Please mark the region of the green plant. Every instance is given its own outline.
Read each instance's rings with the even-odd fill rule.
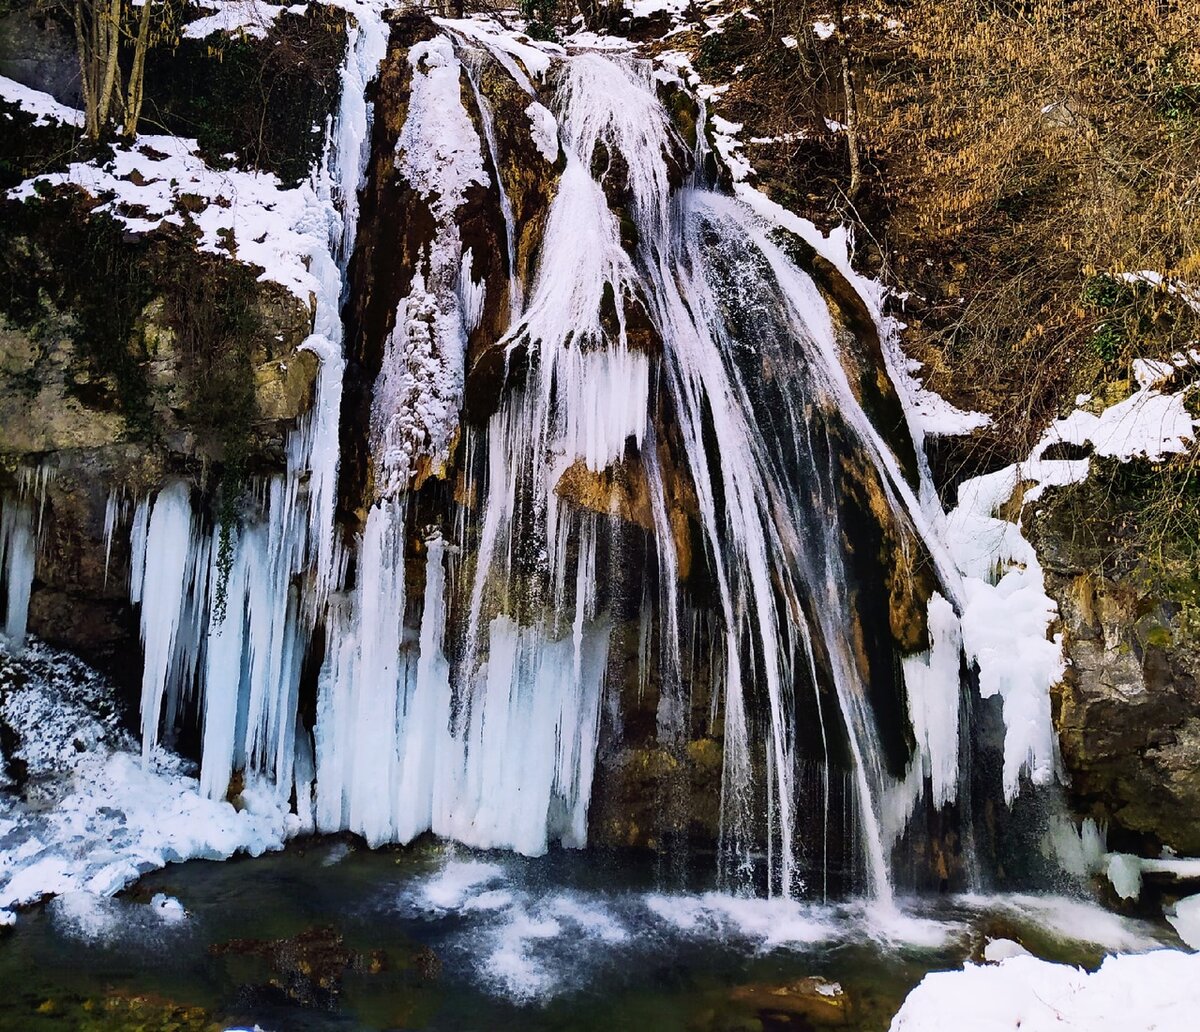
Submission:
[[[1103,273],[1088,278],[1083,286],[1082,299],[1086,307],[1099,311],[1108,311],[1133,304],[1136,295],[1127,283],[1117,281],[1110,275]]]
[[[521,12],[527,23],[526,31],[533,39],[557,42],[559,38],[557,27],[560,12],[558,0],[521,0]]]
[[[1124,332],[1120,326],[1112,322],[1102,322],[1093,331],[1091,339],[1091,348],[1096,355],[1106,363],[1111,363],[1117,360],[1121,355],[1127,342]]]

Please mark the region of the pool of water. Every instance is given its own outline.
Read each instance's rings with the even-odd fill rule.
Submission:
[[[115,900],[73,894],[26,913],[0,940],[0,1030],[205,1030],[257,1026],[272,1032],[343,1030],[581,1030],[648,1029],[685,1032],[816,1028],[885,1029],[906,993],[929,970],[956,967],[977,954],[988,937],[1015,937],[1040,956],[1092,965],[1108,950],[1135,950],[1175,941],[1166,927],[1124,920],[1087,901],[1031,896],[962,896],[902,902],[894,910],[857,902],[831,904],[739,899],[714,893],[702,884],[666,892],[653,865],[619,856],[561,853],[536,860],[464,850],[433,843],[401,850],[369,851],[344,840],[314,840],[262,858],[180,864],[150,874]]]

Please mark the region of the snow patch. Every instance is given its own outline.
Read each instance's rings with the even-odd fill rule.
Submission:
[[[966,965],[962,971],[929,973],[909,995],[891,1025],[891,1032],[924,1032],[935,1028],[1033,1032],[1058,1032],[1063,1029],[1155,1029],[1161,1032],[1185,1032],[1195,1027],[1196,1008],[1200,1005],[1200,954],[1161,950],[1141,955],[1109,956],[1096,973],[1027,956],[1014,956],[990,966]]]
[[[201,0],[198,6],[215,12],[187,23],[182,30],[183,38],[202,39],[219,32],[231,35],[239,34],[258,39],[265,38],[270,32],[276,20],[285,10],[298,10],[261,2],[263,0]],[[297,9],[304,11],[303,5]]]
[[[1200,895],[1194,895],[1178,901],[1167,914],[1167,919],[1175,929],[1180,938],[1190,947],[1194,950],[1200,950]]]
[[[86,898],[112,896],[148,871],[191,858],[224,859],[240,851],[255,855],[282,847],[286,837],[297,830],[295,817],[272,793],[248,794],[251,805],[239,812],[230,803],[203,798],[188,763],[160,749],[143,763],[133,740],[123,731],[112,703],[116,690],[77,659],[33,641],[18,660],[0,651],[0,719],[14,730],[19,743],[12,756],[27,763],[28,780],[22,797],[0,792],[0,914],[51,895],[74,894],[62,907],[89,927],[102,925],[104,908]],[[182,906],[165,896],[154,905],[160,919],[177,919]]]
[[[261,267],[260,280],[279,282],[307,304],[321,286],[308,266],[327,251],[331,212],[309,183],[286,190],[272,173],[212,169],[198,154],[198,141],[162,135],[141,135],[133,145],[115,148],[112,159],[102,167],[91,163],[74,163],[64,172],[31,178],[8,192],[9,199],[29,201],[51,187],[76,186],[101,202],[93,209],[110,215],[135,234],[146,234],[166,224],[198,230],[198,249]]]
[[[33,89],[4,76],[0,76],[0,99],[16,104],[24,111],[35,116],[34,125],[43,126],[56,122],[82,128],[85,123],[84,112],[60,103],[47,93]]]
[[[531,133],[535,146],[546,161],[552,164],[558,160],[560,150],[557,121],[546,107],[535,101],[524,110],[531,122]]]

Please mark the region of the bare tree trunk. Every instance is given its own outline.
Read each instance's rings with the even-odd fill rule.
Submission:
[[[103,7],[97,21],[100,31],[101,45],[97,52],[96,59],[104,62],[104,76],[99,98],[97,114],[99,126],[107,122],[114,90],[117,86],[119,71],[118,60],[120,41],[121,0],[110,0],[105,11]]]
[[[132,65],[129,76],[127,99],[125,107],[124,135],[132,138],[136,132],[144,95],[144,70],[146,54],[149,45],[151,18],[151,0],[144,0]]]
[[[841,63],[846,112],[845,130],[847,141],[849,158],[850,178],[847,195],[851,201],[855,198],[861,186],[861,163],[857,126],[857,109],[853,78],[847,52],[843,49]]]
[[[853,74],[850,66],[849,49],[845,26],[844,0],[838,0],[835,8],[836,34],[839,50],[845,112],[844,119],[844,130],[847,140],[850,180],[846,193],[848,200],[853,201],[861,186],[861,161],[858,134],[858,116]]]
[[[85,33],[85,10],[82,0],[74,0],[74,26],[85,115],[85,131],[90,138],[96,138],[99,134],[98,121],[96,117],[97,109],[87,37]]]

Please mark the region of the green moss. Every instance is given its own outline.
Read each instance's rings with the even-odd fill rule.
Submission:
[[[1122,464],[1112,459],[1093,458],[1091,475],[1083,482],[1051,493],[1040,518],[1049,521],[1066,545],[1070,564],[1110,578],[1128,580],[1148,596],[1182,607],[1195,607],[1200,601],[1200,479],[1193,455],[1183,455],[1158,465],[1141,459]]]
[[[87,407],[117,411],[124,417],[129,437],[148,440],[156,436],[148,368],[151,346],[160,330],[152,321],[164,322],[177,349],[188,425],[216,441],[224,455],[245,454],[257,414],[253,355],[263,329],[257,305],[262,291],[255,268],[217,256],[199,253],[183,231],[167,230],[143,236],[131,236],[117,220],[89,210],[87,199],[67,190],[37,202],[7,204],[0,219],[0,314],[36,338],[71,337],[81,366],[67,371],[68,389]],[[147,308],[159,299],[161,312],[148,323]]]
[[[1149,646],[1160,648],[1168,648],[1174,643],[1174,637],[1170,629],[1165,627],[1156,625],[1148,630],[1145,636],[1145,644]]]
[[[129,239],[119,224],[106,216],[91,214],[79,194],[65,193],[36,202],[6,204],[0,223],[0,313],[37,339],[61,334],[73,337],[87,367],[67,374],[80,401],[94,407],[111,407],[122,413],[132,434],[141,435],[150,431],[149,389],[144,367],[145,349],[139,342],[141,313],[154,294],[154,273],[146,241]]]
[[[1190,343],[1197,329],[1195,313],[1173,295],[1146,282],[1126,283],[1105,273],[1087,277],[1081,291],[1081,301],[1085,310],[1096,319],[1090,338],[1090,348],[1106,365],[1140,356],[1168,354]]]

